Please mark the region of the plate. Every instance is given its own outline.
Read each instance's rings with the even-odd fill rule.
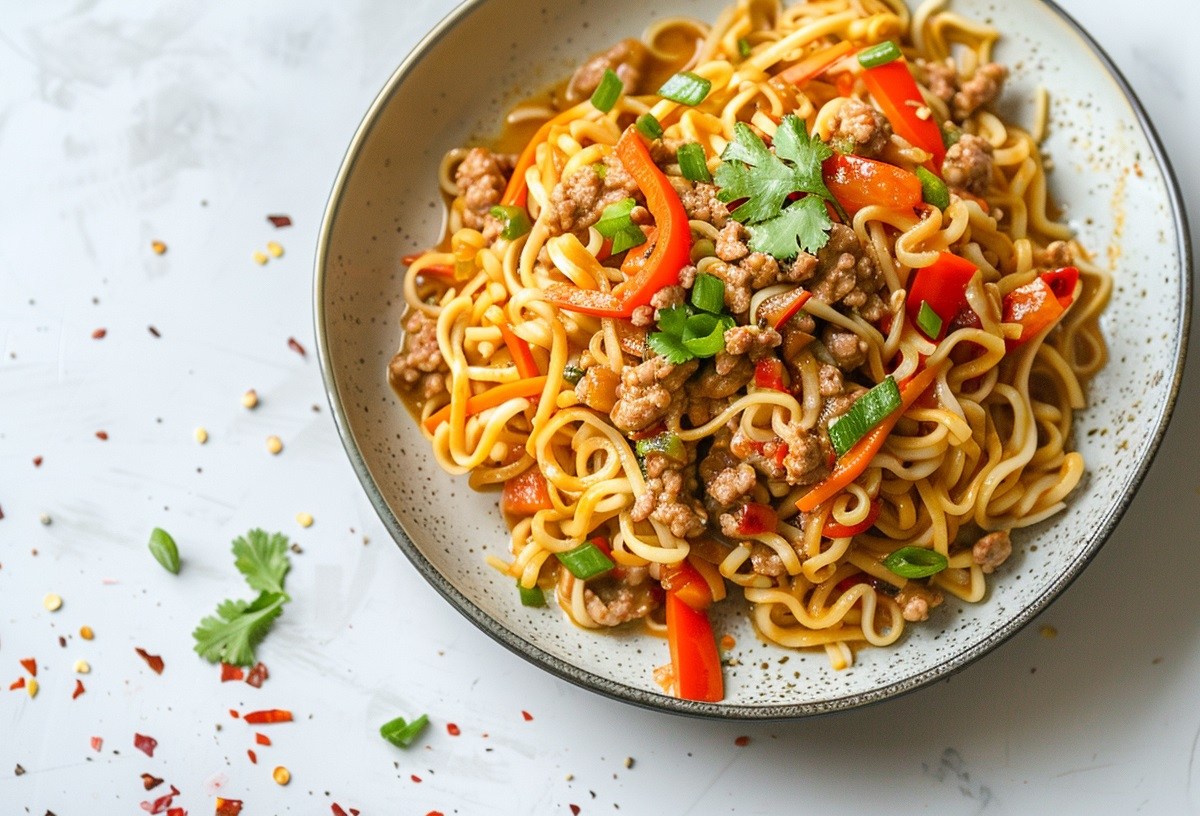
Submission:
[[[953,10],[990,23],[1004,33],[995,58],[1015,68],[999,109],[1028,128],[1038,84],[1051,90],[1051,126],[1043,149],[1052,157],[1051,192],[1082,240],[1116,274],[1114,304],[1102,321],[1112,359],[1090,386],[1091,406],[1076,417],[1075,442],[1088,464],[1088,473],[1062,515],[1015,535],[1015,552],[981,604],[945,603],[926,625],[910,627],[892,648],[861,650],[852,669],[835,672],[822,652],[795,652],[763,643],[736,607],[714,626],[736,637],[723,703],[688,702],[665,695],[653,680],[652,668],[668,661],[666,643],[638,633],[590,634],[570,625],[559,613],[522,608],[510,582],[484,563],[486,554],[507,555],[507,535],[494,494],[478,494],[436,466],[418,426],[386,382],[385,368],[398,343],[403,305],[401,256],[428,245],[442,233],[443,204],[438,192],[437,167],[447,149],[495,136],[505,112],[518,100],[566,75],[583,59],[665,15],[664,7],[635,0],[609,0],[598,14],[583,3],[551,3],[544,0],[475,0],[463,4],[433,30],[400,65],[367,112],[348,149],[330,198],[317,251],[313,300],[319,355],[332,412],[349,458],[385,526],[415,567],[454,608],[512,651],[570,682],[637,705],[701,716],[752,719],[791,718],[851,708],[913,690],[962,668],[1014,634],[1069,585],[1101,547],[1133,497],[1162,438],[1179,385],[1190,310],[1190,260],[1184,210],[1167,158],[1141,106],[1111,61],[1080,27],[1055,5],[1037,0],[954,0]],[[721,0],[678,0],[669,11],[712,21],[725,5]]]

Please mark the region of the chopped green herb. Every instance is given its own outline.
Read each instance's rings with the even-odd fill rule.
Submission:
[[[652,140],[658,139],[663,136],[663,129],[660,122],[653,114],[645,113],[637,118],[636,123],[636,127],[643,135]]]
[[[869,69],[890,63],[901,58],[902,54],[897,44],[893,41],[888,40],[862,50],[858,55],[858,60],[862,67]]]
[[[943,320],[934,310],[927,301],[922,300],[916,320],[917,327],[928,337],[932,339],[938,338],[942,330],[943,324]]]
[[[962,131],[952,123],[948,121],[940,124],[940,128],[943,144],[947,149],[955,144],[961,139]]]
[[[926,168],[919,166],[914,170],[921,184],[923,200],[941,210],[946,209],[950,203],[949,191],[945,183],[937,176]]]
[[[180,570],[180,558],[176,543],[170,534],[160,528],[154,528],[151,533],[148,546],[151,553],[158,563],[165,569],[173,574],[178,574]]]
[[[691,294],[691,304],[698,309],[715,314],[721,312],[724,308],[724,296],[725,286],[724,281],[713,275],[705,273],[701,273],[696,275]]]
[[[947,568],[948,558],[935,550],[912,546],[907,546],[890,553],[882,562],[885,567],[901,577],[913,579],[931,576]]]
[[[687,179],[694,182],[711,183],[712,177],[707,166],[707,160],[704,149],[700,144],[693,142],[682,144],[677,152],[677,158],[682,175]]]
[[[693,354],[685,348],[679,336],[660,331],[650,333],[647,339],[647,345],[657,354],[662,357],[670,364],[678,365],[694,358]]]
[[[606,178],[608,167],[603,161],[597,161],[592,164],[591,167],[598,177],[602,180]]]
[[[901,407],[901,396],[894,379],[890,375],[856,400],[849,410],[828,428],[831,443],[839,456],[844,455],[854,444],[894,411]]]
[[[746,38],[740,38],[737,42],[738,51],[740,56],[744,59],[749,57],[752,52],[751,46]]]
[[[288,558],[288,538],[280,533],[269,535],[261,529],[253,529],[244,537],[239,537],[233,541],[232,551],[235,557],[235,567],[242,573],[250,587],[263,592],[282,593],[284,588],[284,579],[290,568],[290,562]]]
[[[591,97],[591,102],[594,107],[604,113],[611,111],[624,88],[623,83],[617,74],[611,69],[606,68],[599,84]]]
[[[524,207],[497,205],[488,210],[490,214],[501,221],[502,227],[500,235],[503,239],[511,241],[528,233],[532,227]]]
[[[658,96],[684,105],[693,106],[697,105],[706,98],[711,89],[711,81],[689,71],[682,71],[669,78],[661,87],[658,92]]]
[[[206,616],[192,633],[196,642],[194,649],[202,657],[212,663],[223,662],[241,666],[253,666],[256,661],[254,649],[265,636],[275,619],[281,614],[283,604],[288,601],[288,596],[282,593],[262,592],[255,601],[227,600],[218,605],[215,616]]]
[[[527,607],[542,607],[546,606],[545,592],[538,586],[527,588],[521,585],[519,580],[517,584],[519,592],[521,604]]]
[[[606,555],[592,541],[587,541],[572,549],[555,555],[558,559],[576,579],[586,580],[613,569],[615,565],[611,559]]]
[[[573,364],[566,364],[563,370],[563,379],[574,387],[583,377],[585,373],[583,369]]]
[[[650,453],[658,453],[686,464],[688,456],[682,441],[677,434],[670,432],[665,432],[656,436],[638,440],[635,446],[636,455],[643,458]]]
[[[681,335],[690,312],[683,304],[658,310],[657,315],[658,326],[661,332],[665,332],[677,337]]]
[[[398,717],[384,724],[380,729],[381,736],[393,745],[403,748],[408,748],[428,725],[428,716],[423,714],[408,723],[403,717]]]
[[[828,231],[832,229],[832,222],[828,215],[824,202],[820,198],[808,196],[783,209],[778,217],[746,227],[751,237],[748,245],[752,250],[784,259],[794,258],[798,253],[798,248],[810,252],[818,251],[828,240]]]
[[[612,239],[612,251],[614,255],[645,243],[646,239],[643,230],[632,222],[630,214],[636,205],[635,199],[627,198],[605,208],[595,226],[602,236]]]
[[[727,316],[720,317],[706,313],[700,313],[689,318],[681,338],[683,346],[696,357],[706,358],[714,356],[724,350],[724,332],[733,325],[732,319]]]

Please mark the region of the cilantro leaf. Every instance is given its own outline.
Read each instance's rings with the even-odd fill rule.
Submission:
[[[832,197],[824,182],[822,172],[822,162],[833,155],[832,149],[819,139],[810,136],[803,121],[792,115],[784,117],[774,136],[774,145],[776,156],[789,161],[794,169],[794,178],[797,183],[796,192],[805,192],[823,197],[828,199]]]
[[[719,189],[717,199],[727,202],[745,199],[732,213],[733,219],[746,223],[762,221],[777,215],[789,195],[797,189],[798,184],[792,169],[767,148],[762,139],[744,123],[736,123],[735,128],[735,140],[727,145],[721,156],[723,162],[717,167],[714,180]]]
[[[762,252],[784,260],[793,259],[797,254],[798,248],[815,255],[829,240],[828,232],[833,225],[829,217],[823,200],[813,195],[797,201],[784,209],[777,217],[748,226],[750,237],[749,246],[753,251]]]
[[[253,529],[244,537],[239,537],[233,541],[232,551],[236,559],[235,566],[244,575],[249,586],[253,589],[271,593],[282,593],[285,576],[291,566],[287,555],[288,547],[288,539],[281,532],[269,535],[261,529]]]
[[[287,596],[282,593],[262,592],[254,602],[227,600],[218,605],[215,615],[205,616],[192,634],[196,641],[194,649],[202,657],[212,663],[223,662],[243,666],[251,666],[256,662],[254,648],[265,636],[275,619],[280,615]]]
[[[648,336],[647,345],[672,365],[678,365],[693,359],[695,355],[684,346],[679,336],[661,332],[653,332]]]
[[[689,311],[685,305],[681,304],[658,310],[657,321],[660,331],[676,336],[680,336],[689,315]]]

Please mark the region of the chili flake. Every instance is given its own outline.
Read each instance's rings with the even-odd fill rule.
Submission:
[[[454,723],[447,723],[446,729],[449,735],[454,736],[459,736],[461,732],[460,728]]]
[[[247,753],[250,760],[252,764],[257,764],[257,757],[256,752],[252,749],[247,749]]]
[[[26,678],[23,676],[21,676],[9,686],[9,691],[23,689],[26,685]]]
[[[109,437],[108,433],[103,430],[99,430],[95,432],[95,436],[102,441],[107,441]]]
[[[75,687],[71,695],[72,699],[75,699],[82,695],[86,690],[81,680],[76,679]]]
[[[98,736],[94,736],[90,738],[90,745],[93,750],[97,752],[101,751],[103,744],[103,739]]]
[[[240,718],[240,714],[234,709],[229,709],[228,711],[231,717],[235,719]]]
[[[147,756],[152,757],[157,745],[157,740],[149,736],[140,734],[135,732],[134,737],[134,747],[146,754]]]
[[[331,803],[331,810],[334,816],[349,816],[346,812],[341,806],[336,803]]]
[[[144,789],[148,791],[163,783],[163,779],[155,777],[148,773],[142,773],[141,777],[143,781]]]
[[[171,807],[174,797],[181,793],[176,787],[172,785],[169,793],[163,795],[151,802],[147,801],[140,802],[140,806],[150,814],[160,814],[165,812]]]
[[[222,662],[221,665],[221,673],[220,678],[221,682],[238,681],[244,679],[244,671],[238,666]]]
[[[293,721],[293,716],[291,710],[272,709],[257,711],[247,713],[243,718],[247,723],[254,724],[267,724]]]
[[[81,638],[89,641],[94,638],[94,633],[93,629],[89,626],[84,626],[80,627],[79,633]]]
[[[303,357],[306,357],[306,349],[293,337],[289,337],[287,343],[288,347]]]
[[[260,733],[255,733],[255,740],[256,744],[263,746],[269,746],[272,744],[270,739],[267,735]]]
[[[569,804],[569,808],[573,816],[577,816],[581,812],[581,808],[576,804]]]
[[[32,658],[24,658],[19,660],[19,661],[22,666],[30,675],[35,676],[37,675],[37,667],[36,660]]]
[[[271,224],[277,228],[282,228],[292,226],[292,219],[287,215],[268,215],[267,219]]]
[[[161,333],[156,327],[152,325],[148,325],[147,330],[153,337],[157,338],[161,338]]]
[[[160,656],[150,654],[140,647],[135,647],[135,651],[147,664],[151,670],[160,675],[163,673],[164,663]]]
[[[59,610],[63,604],[63,599],[57,593],[48,593],[43,600],[43,605],[46,610],[53,612]]]
[[[744,747],[750,744],[751,738],[748,736],[743,735],[736,738],[734,742],[736,746],[740,747]]]
[[[241,812],[243,804],[242,800],[225,799],[217,796],[216,805],[215,816],[238,816]]]
[[[255,666],[251,668],[246,677],[246,683],[256,688],[261,688],[262,684],[269,676],[267,668],[262,662],[258,662]]]
[[[525,721],[533,721],[533,715],[527,711],[523,710],[521,712],[522,716]]]
[[[290,781],[291,777],[290,772],[285,766],[276,766],[272,772],[272,779],[278,784],[282,786],[287,785]]]
[[[105,328],[97,328],[92,332],[91,337],[96,340],[103,339],[106,335],[107,332]]]
[[[33,457],[33,463],[35,467],[40,467],[43,462],[43,457],[40,455]]]

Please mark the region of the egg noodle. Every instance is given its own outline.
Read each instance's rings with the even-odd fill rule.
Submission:
[[[486,201],[524,208],[530,228],[509,241],[496,221],[470,227],[473,201],[457,174],[469,151],[452,149],[441,167],[441,188],[451,199],[445,248],[412,257],[404,282],[409,334],[397,359],[412,351],[416,326],[427,326],[433,364],[419,370],[426,388],[414,399],[438,464],[477,489],[508,484],[533,470],[542,478],[524,482],[538,500],[508,504],[511,558],[488,560],[524,590],[549,589],[573,624],[590,629],[631,620],[664,633],[663,601],[676,569],[690,566],[713,602],[741,592],[760,636],[784,647],[821,647],[835,668],[850,666],[859,645],[891,646],[947,594],[972,603],[984,599],[990,574],[1009,553],[1008,531],[1041,522],[1063,509],[1086,466],[1071,446],[1073,414],[1085,406],[1085,383],[1107,360],[1098,320],[1112,286],[1047,203],[1046,160],[1038,151],[1049,117],[1045,91],[1029,102],[1030,133],[969,98],[971,77],[985,77],[999,33],[930,1],[911,13],[902,0],[823,0],[784,7],[768,0],[739,0],[712,24],[681,18],[659,21],[642,34],[648,62],[671,62],[670,43],[695,43],[673,66],[710,83],[703,100],[683,104],[630,82],[607,112],[588,99],[521,105],[509,119],[541,126],[514,181]],[[750,236],[727,215],[688,213],[690,238],[682,299],[701,275],[724,280],[728,314],[766,344],[736,392],[713,397],[697,385],[723,357],[657,368],[646,338],[667,305],[641,303],[640,319],[589,314],[547,294],[574,289],[622,297],[635,264],[621,264],[595,222],[565,230],[556,211],[573,176],[614,168],[621,137],[640,138],[681,197],[706,182],[687,181],[672,153],[681,144],[696,143],[714,174],[745,124],[769,146],[788,114],[840,154],[861,145],[843,141],[853,103],[885,128],[872,160],[910,174],[942,169],[948,201],[902,206],[886,201],[848,206],[828,239],[875,282],[849,304],[814,287],[797,329],[763,323],[764,301],[794,291],[792,258],[762,259],[782,270],[764,286],[750,283],[750,308],[731,302],[736,262],[719,256],[725,236]],[[944,158],[912,138],[866,81],[862,50],[889,40],[897,43],[921,93],[911,113],[961,141]],[[828,430],[855,399],[890,376],[902,403],[834,462]],[[958,289],[957,312],[920,326],[909,293],[919,272],[955,261],[972,273]],[[557,558],[595,540],[616,569],[580,579]],[[1057,298],[1047,323],[1030,322],[1022,298],[1042,280]],[[618,402],[655,388],[667,395],[632,423],[614,421]],[[652,435],[682,444],[683,455],[655,466],[639,445]],[[679,673],[688,671],[672,642],[672,666],[656,672],[664,689],[688,698]],[[806,472],[781,464],[802,438],[820,452]],[[971,146],[985,154],[974,178],[950,172]],[[658,141],[626,132],[647,113],[664,131]],[[745,477],[732,497],[714,488],[716,470]],[[769,508],[766,525],[746,524],[747,506]],[[762,360],[781,363],[775,385],[762,381]],[[815,250],[817,277],[840,258]],[[657,238],[650,228],[646,244],[627,251],[645,261]],[[833,355],[834,335],[849,339],[849,359]],[[888,557],[902,551],[919,566],[906,572]],[[411,388],[417,377],[392,370],[393,383]],[[641,211],[639,227],[666,229]]]

